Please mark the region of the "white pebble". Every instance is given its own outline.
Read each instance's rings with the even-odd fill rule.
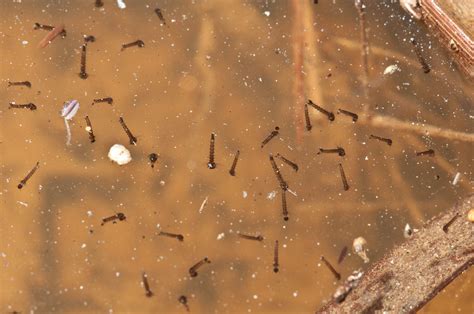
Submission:
[[[388,65],[390,66],[386,67],[383,73],[385,75],[391,75],[395,73],[397,71],[401,71],[401,70],[398,66],[397,64],[392,64],[394,65]]]
[[[114,144],[110,149],[108,155],[109,159],[115,162],[120,165],[124,165],[129,163],[132,160],[131,155],[129,150],[122,145],[118,144]]]
[[[459,172],[457,172],[452,182],[453,187],[454,186],[457,185],[458,181],[459,182],[461,175],[461,173]]]

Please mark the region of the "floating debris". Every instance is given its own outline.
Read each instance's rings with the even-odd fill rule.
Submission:
[[[150,161],[151,168],[154,168],[154,166],[157,161],[159,156],[155,153],[152,153],[148,155],[149,163]]]
[[[335,116],[334,113],[330,112],[327,110],[317,105],[310,100],[308,100],[308,105],[312,106],[315,109],[321,113],[327,116],[328,120],[332,122],[333,121],[335,120]]]
[[[95,7],[99,8],[103,6],[104,4],[102,0],[96,0],[95,3]]]
[[[121,118],[120,116],[119,121],[119,122],[129,138],[129,141],[131,145],[136,145],[137,141],[137,139],[132,133],[126,124],[122,116]]]
[[[205,258],[198,262],[190,268],[189,269],[189,273],[191,277],[195,277],[198,275],[197,270],[202,266],[205,264],[210,264],[211,262],[206,256]]]
[[[126,5],[124,1],[122,0],[117,0],[117,6],[121,9],[125,9],[126,7]]]
[[[64,119],[67,133],[67,138],[66,145],[71,145],[71,132],[68,120],[70,120],[75,116],[79,109],[79,104],[77,100],[70,100],[72,101],[68,101],[63,105],[63,109],[60,111],[61,115]]]
[[[461,173],[459,172],[457,172],[453,179],[452,184],[453,186],[457,185],[460,180],[461,176]]]
[[[279,134],[279,129],[280,129],[277,125],[274,130],[263,140],[261,144],[261,148],[262,148],[276,136]]]
[[[87,43],[91,42],[95,42],[96,40],[95,36],[91,35],[83,35],[84,39],[84,42]]]
[[[397,71],[401,71],[401,70],[397,64],[392,64],[394,65],[390,65],[386,67],[383,73],[383,75],[391,75],[395,73]]]
[[[20,182],[17,187],[19,188],[17,189],[22,189],[26,184],[28,180],[32,177],[39,167],[40,165],[39,160],[34,167]]]
[[[209,160],[207,165],[209,169],[214,169],[216,168],[215,157],[215,134],[211,132],[210,143],[209,156]]]
[[[364,272],[360,270],[356,270],[350,275],[344,283],[343,285],[339,286],[333,296],[333,299],[338,303],[340,303],[344,301],[348,295],[353,289],[357,287],[364,273]]]
[[[385,138],[374,135],[371,134],[369,137],[371,139],[375,139],[386,143],[387,145],[391,146],[393,142],[391,139],[387,138]]]
[[[200,213],[202,213],[203,210],[207,204],[208,200],[208,196],[206,196],[206,197],[203,201],[198,211]]]
[[[122,51],[123,51],[128,48],[135,46],[138,46],[140,48],[144,47],[144,42],[141,40],[137,40],[135,41],[127,44],[123,44],[121,50]]]
[[[144,271],[142,274],[142,283],[146,293],[146,297],[151,297],[153,296],[153,292],[151,290],[149,285],[148,278],[147,274]]]
[[[231,176],[235,176],[235,171],[239,157],[240,153],[240,150],[237,150],[235,155],[234,158],[232,165],[229,171],[229,173]]]
[[[321,260],[327,267],[335,277],[337,281],[341,279],[341,275],[335,269],[324,256],[321,256]]]
[[[358,115],[352,112],[342,109],[338,109],[338,114],[340,113],[351,117],[353,122],[357,122],[358,118]]]
[[[82,79],[87,79],[88,75],[86,72],[86,54],[87,44],[83,44],[81,47],[81,57],[80,70],[79,77]]]
[[[348,191],[349,189],[349,185],[344,171],[343,167],[341,163],[339,163],[339,167],[341,179],[343,183],[343,187],[345,191]]]
[[[126,147],[120,144],[114,144],[110,149],[108,155],[109,159],[115,162],[119,165],[123,165],[127,164],[132,160],[130,152]]]
[[[369,261],[369,259],[366,253],[366,251],[365,246],[367,245],[367,241],[362,237],[357,237],[359,238],[354,239],[353,244],[353,248],[356,254],[357,254],[363,259],[364,263],[368,263]]]
[[[36,105],[32,103],[22,104],[15,104],[14,102],[10,102],[9,105],[9,109],[31,109],[29,110],[33,111],[37,109]]]
[[[29,88],[31,88],[32,84],[28,81],[24,81],[14,82],[8,81],[8,87],[15,86],[25,86]]]
[[[92,143],[96,142],[95,141],[95,136],[93,131],[91,122],[88,116],[86,116],[85,118],[86,124],[86,128],[84,129],[88,132],[90,141]]]

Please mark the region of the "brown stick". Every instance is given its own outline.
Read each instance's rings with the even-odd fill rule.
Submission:
[[[443,213],[427,222],[423,228],[404,243],[396,247],[383,258],[369,269],[360,282],[347,296],[345,300],[339,303],[335,300],[330,301],[316,313],[347,313],[380,312],[387,311],[397,313],[404,312],[413,313],[420,309],[460,274],[474,264],[474,240],[471,222],[467,221],[467,214],[474,206],[474,194]],[[460,217],[453,221],[449,228],[449,232],[445,233],[442,228],[456,213]]]

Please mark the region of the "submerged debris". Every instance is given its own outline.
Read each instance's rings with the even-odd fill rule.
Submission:
[[[365,246],[367,245],[367,241],[362,237],[357,237],[359,238],[354,239],[353,244],[353,248],[356,254],[357,254],[363,259],[364,263],[368,263],[369,261],[369,259],[366,253],[366,251]]]
[[[115,162],[119,165],[123,165],[127,164],[132,160],[130,152],[126,147],[120,144],[114,144],[110,149],[108,155],[109,159]]]
[[[338,303],[340,303],[344,301],[348,295],[353,289],[357,287],[364,273],[364,272],[360,270],[356,270],[350,275],[344,283],[343,285],[339,286],[333,296],[334,300]]]

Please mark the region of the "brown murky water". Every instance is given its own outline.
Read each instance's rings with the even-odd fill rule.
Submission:
[[[331,296],[337,285],[331,273],[318,260],[323,254],[345,277],[355,269],[369,267],[353,253],[340,265],[335,264],[341,248],[360,235],[367,239],[371,264],[403,239],[404,224],[416,226],[472,192],[472,143],[390,128],[376,128],[340,115],[331,123],[311,107],[312,132],[304,131],[302,103],[309,98],[334,112],[339,108],[362,113],[363,96],[358,15],[352,1],[291,1],[126,1],[127,9],[120,10],[115,1],[107,0],[102,8],[94,8],[94,1],[1,1],[1,173],[1,310],[27,312],[185,312],[177,297],[186,294],[191,312],[313,312]],[[408,121],[421,122],[472,134],[472,91],[435,40],[406,16],[397,3],[368,6],[370,111]],[[473,309],[468,293],[474,289],[470,270],[425,308],[429,311],[466,312]],[[298,173],[277,159],[278,164],[294,195],[287,193],[289,222],[282,220],[280,189],[267,155],[278,152],[299,165]],[[58,37],[44,50],[36,47],[47,32],[33,29],[34,22],[52,25],[65,23],[67,38]],[[65,100],[77,99],[82,106],[71,122],[72,146],[66,146],[65,124],[59,113]],[[108,149],[117,142],[130,148],[133,160],[126,167],[113,164],[107,157]],[[96,41],[87,45],[87,80],[79,79],[80,50],[84,34],[96,36]],[[408,41],[415,35],[433,71],[424,75]],[[210,132],[216,133],[216,170],[207,169]],[[188,268],[206,256],[211,260],[194,279],[189,277]],[[132,146],[117,120],[122,115],[139,142]],[[329,148],[343,146],[347,156],[317,155],[318,147]],[[273,273],[273,241],[280,240],[280,272]],[[21,191],[16,186],[38,160],[41,166]],[[124,212],[127,221],[101,226],[101,218]],[[146,271],[154,297],[147,299],[141,283],[141,272]],[[343,189],[337,164],[342,162],[351,188],[346,193]],[[38,110],[7,109],[10,102],[37,104]],[[90,116],[97,142],[89,143],[84,116]],[[278,125],[280,135],[261,149],[260,142]],[[235,178],[228,174],[236,149],[241,151]],[[240,239],[235,233],[263,234],[263,242]],[[184,234],[184,241],[158,236],[159,230]],[[119,51],[122,44],[142,39],[146,46]],[[371,133],[393,139],[392,147],[368,138]],[[30,80],[32,87],[7,87],[8,81]],[[434,148],[436,157],[416,157],[414,152]],[[112,96],[115,102],[91,105],[93,98]],[[383,76],[384,68],[397,63],[401,71]],[[167,24],[162,26],[153,9],[160,6]],[[152,170],[147,157],[153,151],[160,157]],[[450,183],[457,172],[461,172],[461,181],[455,186]]]

